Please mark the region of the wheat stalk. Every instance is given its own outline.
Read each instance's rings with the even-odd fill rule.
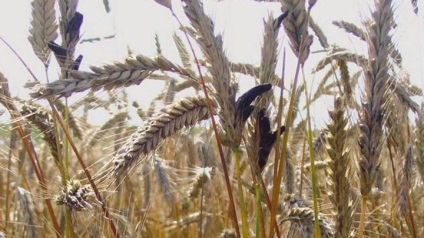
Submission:
[[[193,76],[184,69],[174,64],[170,61],[162,56],[151,59],[142,55],[128,58],[122,63],[118,62],[114,64],[106,65],[99,67],[89,67],[93,72],[70,71],[69,73],[72,78],[66,79],[61,79],[44,85],[36,84],[28,84],[27,87],[34,87],[33,91],[30,95],[34,98],[43,98],[55,96],[64,97],[69,97],[72,93],[85,91],[90,89],[95,90],[102,88],[108,90],[119,87],[125,87],[136,84],[139,84],[153,72],[159,70],[174,72],[191,77]]]
[[[128,141],[116,155],[113,160],[115,164],[114,174],[119,175],[132,166],[142,154],[147,154],[155,149],[162,140],[172,135],[185,126],[191,126],[202,120],[206,119],[209,117],[206,105],[206,101],[204,98],[196,97],[189,97],[166,107],[157,115],[149,120],[147,124],[139,129],[130,137]]]
[[[56,22],[55,9],[55,0],[35,0],[31,2],[32,8],[32,14],[31,27],[29,31],[30,35],[28,38],[33,48],[35,54],[41,61],[46,67],[49,63],[49,57],[51,52],[48,46],[48,42],[56,39],[58,35],[57,30],[58,26]]]

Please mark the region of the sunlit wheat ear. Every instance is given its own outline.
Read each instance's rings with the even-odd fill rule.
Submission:
[[[236,104],[235,100],[236,94],[236,89],[234,84],[231,79],[230,68],[230,64],[228,59],[223,50],[223,43],[221,35],[214,36],[214,23],[205,13],[203,9],[203,4],[197,0],[185,0],[184,12],[190,21],[193,28],[187,28],[187,32],[196,40],[203,54],[206,58],[207,66],[209,72],[212,77],[212,84],[214,88],[214,94],[220,109],[218,113],[220,119],[220,123],[224,132],[221,136],[232,147],[236,147],[240,144],[242,129],[235,116],[236,112]]]
[[[55,0],[35,0],[31,2],[32,8],[32,17],[30,31],[30,35],[28,38],[32,46],[34,51],[37,56],[43,63],[46,67],[49,63],[49,60],[51,52],[47,45],[49,41],[54,41],[58,35],[57,31],[58,27],[56,20],[55,7]]]
[[[393,14],[390,0],[383,0],[381,1],[376,1],[376,10],[372,13],[373,19],[367,26],[367,39],[369,59],[368,64],[365,68],[365,88],[364,97],[362,105],[363,110],[360,115],[360,127],[361,133],[358,144],[360,145],[361,158],[359,162],[360,170],[361,195],[367,196],[370,192],[377,178],[377,172],[380,161],[379,159],[383,140],[383,118],[384,112],[383,108],[386,101],[386,94],[389,77],[388,74],[388,60],[389,53],[386,46],[390,43],[390,37],[389,32],[392,27],[393,18]]]
[[[351,183],[352,177],[352,172],[349,166],[350,161],[349,150],[346,139],[348,138],[347,129],[348,120],[346,116],[344,98],[339,96],[334,99],[334,109],[329,112],[331,120],[327,126],[328,130],[326,141],[326,148],[330,161],[330,166],[328,167],[329,177],[327,180],[331,190],[329,197],[336,211],[335,222],[335,233],[336,237],[349,237],[353,220],[353,211],[352,202],[350,198]]]
[[[92,196],[92,191],[91,193],[90,185],[82,185],[80,181],[71,179],[66,184],[61,190],[54,198],[57,205],[64,205],[72,211],[81,211],[92,207],[90,203],[87,201],[90,196]]]
[[[17,202],[19,203],[20,209],[18,209],[19,213],[17,214],[18,218],[18,222],[21,222],[28,228],[20,230],[22,237],[38,237],[38,233],[37,228],[40,224],[38,224],[37,218],[34,207],[34,203],[31,198],[30,196],[30,192],[26,190],[21,187],[16,187],[15,195],[16,193]],[[25,233],[26,230],[26,235]]]
[[[62,142],[57,140],[58,138],[54,130],[53,123],[53,119],[50,112],[44,108],[38,105],[31,104],[23,102],[21,113],[22,115],[39,129],[43,136],[42,135],[43,140],[47,143],[50,149],[50,153],[51,153],[55,161],[56,165],[59,165],[60,154],[62,149]]]
[[[174,134],[184,127],[189,127],[194,125],[200,121],[209,118],[207,107],[206,100],[200,97],[189,97],[183,99],[164,108],[155,116],[149,119],[147,124],[136,131],[129,139],[113,159],[115,166],[114,174],[117,175],[124,173],[137,161],[142,154],[147,154],[156,149],[160,142],[164,139]]]
[[[259,79],[260,83],[268,83],[275,84],[275,70],[277,62],[278,47],[278,43],[277,39],[280,26],[279,18],[275,19],[270,14],[267,19],[264,23],[264,31],[263,44],[261,50],[261,63],[260,68]],[[260,105],[259,108],[266,108],[266,106]]]
[[[305,0],[281,0],[282,10],[284,12],[288,12],[288,15],[283,21],[284,28],[289,39],[292,50],[302,64],[304,64],[309,55],[310,49],[309,49],[313,41],[313,36],[309,35],[307,30],[308,26],[308,16],[307,12],[305,8]]]
[[[82,92],[90,89],[95,91],[100,89],[109,90],[119,87],[127,87],[133,85],[139,84],[153,72],[159,70],[178,73],[189,77],[193,77],[189,72],[177,65],[162,56],[158,56],[152,59],[142,55],[138,55],[137,57],[131,57],[126,59],[123,63],[119,62],[101,67],[89,67],[94,72],[70,71],[69,73],[72,78],[66,79],[61,79],[44,85],[31,83],[26,86],[30,87],[34,90],[30,95],[34,98],[43,98],[55,96],[62,97],[67,97],[76,92]]]

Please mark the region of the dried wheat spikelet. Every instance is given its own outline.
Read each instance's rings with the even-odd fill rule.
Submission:
[[[116,62],[115,64],[105,65],[101,67],[89,67],[94,72],[69,71],[71,78],[67,79],[62,79],[43,85],[35,84],[28,84],[27,87],[34,87],[33,91],[30,95],[34,98],[43,98],[55,96],[64,97],[69,97],[72,93],[85,91],[90,89],[95,91],[102,88],[108,90],[119,87],[126,87],[132,85],[139,84],[153,72],[159,70],[173,72],[192,77],[192,75],[181,67],[174,64],[170,61],[162,56],[157,56],[156,58],[152,59],[142,55],[138,55],[137,57],[131,57],[126,59],[124,63]]]
[[[196,198],[199,196],[202,189],[208,181],[210,181],[212,176],[214,172],[212,167],[199,167],[194,169],[195,177],[194,175],[193,181],[190,185],[188,192],[188,195],[190,199]]]
[[[321,28],[319,26],[313,19],[311,16],[309,19],[309,25],[314,32],[316,36],[317,36],[320,43],[323,48],[325,49],[329,47],[329,44],[327,39]]]
[[[68,50],[67,55],[68,59],[73,59],[76,44],[78,43],[80,37],[79,34],[79,29],[81,25],[82,21],[82,14],[77,12],[77,7],[80,0],[65,0],[61,1],[58,1],[59,5],[59,9],[61,14],[60,23],[60,31],[62,38],[62,47]]]
[[[53,41],[57,38],[58,34],[57,32],[58,26],[56,22],[55,9],[55,0],[35,0],[31,2],[32,8],[32,18],[31,22],[30,35],[28,38],[37,57],[42,61],[44,65],[48,65],[51,52],[47,45],[49,41]]]
[[[309,48],[313,41],[313,37],[308,34],[308,21],[309,15],[305,8],[305,0],[281,0],[282,10],[284,12],[288,12],[288,16],[283,20],[284,29],[290,41],[290,45],[294,53],[301,63],[304,64],[309,55],[310,51]]]
[[[230,65],[230,70],[233,72],[245,74],[251,76],[255,78],[259,78],[260,70],[261,69],[257,66],[250,64],[240,63],[236,63],[232,62]]]
[[[177,34],[173,34],[173,39],[178,51],[182,64],[185,70],[189,71],[192,75],[195,75],[194,71],[192,69],[191,57],[190,56],[187,49],[182,40]]]
[[[62,149],[62,143],[59,141],[57,141],[57,136],[54,130],[53,123],[53,119],[50,112],[44,108],[38,105],[35,105],[23,102],[21,113],[22,115],[39,129],[43,136],[42,135],[43,140],[47,143],[50,149],[50,153],[51,153],[55,161],[56,165],[61,166],[59,161],[60,157],[59,155]]]
[[[364,100],[362,103],[362,111],[360,115],[360,127],[361,133],[358,144],[360,145],[361,158],[359,162],[360,173],[361,194],[366,197],[370,192],[373,186],[376,181],[379,164],[379,159],[382,146],[383,134],[383,119],[384,111],[383,107],[385,103],[387,87],[389,79],[388,70],[388,59],[389,53],[387,47],[391,40],[389,32],[392,27],[393,17],[392,7],[390,0],[376,1],[376,9],[372,14],[373,20],[368,23],[367,28],[368,33],[367,37],[368,51],[369,57],[368,64],[365,68],[365,87]]]
[[[203,4],[198,0],[185,0],[184,12],[190,21],[193,28],[186,28],[187,32],[196,40],[207,62],[206,66],[212,78],[211,84],[213,85],[215,98],[219,106],[218,114],[220,119],[220,124],[224,133],[221,134],[222,140],[227,142],[226,145],[233,147],[238,147],[240,143],[242,131],[242,127],[241,124],[236,117],[236,104],[235,100],[236,94],[236,88],[232,81],[230,71],[230,64],[226,55],[224,54],[222,36],[220,35],[214,36],[214,23],[205,13],[203,9]]]
[[[174,189],[175,183],[170,175],[171,170],[169,166],[167,165],[165,161],[156,154],[154,154],[151,159],[151,162],[153,165],[154,170],[157,182],[163,194],[165,199],[168,203],[172,204],[174,203],[176,198],[175,196]]]
[[[287,237],[294,237],[293,234],[298,234],[302,237],[306,237],[310,238],[314,237],[314,211],[306,205],[302,199],[296,196],[288,195],[285,199],[286,203],[285,205],[287,208],[287,213],[284,217],[279,223],[280,225],[287,221],[291,222],[290,228]],[[335,237],[334,231],[331,225],[327,220],[325,216],[318,214],[319,225],[320,227],[321,237],[327,238],[331,238]]]
[[[328,132],[326,139],[326,149],[330,162],[328,169],[329,177],[327,180],[331,190],[329,197],[335,209],[335,233],[336,237],[349,237],[353,220],[353,212],[354,212],[350,196],[352,172],[349,166],[350,161],[349,152],[349,148],[347,144],[347,140],[348,136],[347,129],[348,120],[346,116],[344,97],[337,96],[334,101],[334,109],[329,112],[331,120],[327,126]]]
[[[90,203],[86,200],[92,195],[91,190],[89,185],[85,185],[83,186],[79,180],[74,180],[70,179],[72,180],[67,181],[66,185],[62,189],[58,195],[56,195],[54,199],[57,205],[64,205],[68,207],[72,211],[81,211],[92,207]]]
[[[209,118],[206,101],[204,98],[196,97],[189,97],[172,104],[164,108],[155,116],[149,119],[146,125],[141,127],[133,134],[122,148],[113,159],[115,166],[114,172],[117,176],[131,167],[139,158],[143,154],[147,154],[155,149],[162,140],[174,134],[179,130],[186,126],[187,127],[191,126],[202,120]]]
[[[317,64],[313,70],[313,72],[317,72],[319,71],[329,64],[334,60],[345,60],[343,61],[354,63],[361,67],[368,64],[368,60],[363,56],[353,53],[346,51],[348,50],[336,49],[331,49],[326,57],[320,60]]]
[[[356,36],[360,39],[364,41],[366,41],[366,33],[360,28],[355,25],[355,24],[344,21],[333,21],[333,24],[343,29],[347,32],[352,34]]]

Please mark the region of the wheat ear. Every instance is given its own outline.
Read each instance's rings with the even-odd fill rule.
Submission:
[[[352,173],[349,167],[350,160],[349,153],[349,149],[346,142],[347,137],[347,120],[344,103],[344,98],[340,97],[336,97],[334,103],[334,108],[330,113],[331,122],[327,125],[329,133],[328,133],[326,141],[327,152],[331,161],[329,168],[329,174],[330,176],[328,180],[331,190],[330,199],[336,211],[335,222],[335,233],[336,237],[349,237],[353,219],[353,208],[349,196],[351,188],[351,181]]]
[[[62,165],[60,161],[60,154],[62,150],[62,143],[58,139],[53,126],[53,119],[50,112],[44,108],[40,106],[26,103],[24,103],[22,107],[21,114],[24,116],[39,129],[43,136],[43,140],[47,143],[50,149],[50,154],[51,152],[56,164],[60,169]]]
[[[220,119],[220,123],[225,134],[222,135],[231,147],[237,148],[240,144],[243,124],[238,119],[236,115],[236,103],[235,99],[236,93],[236,86],[231,82],[230,68],[230,64],[228,59],[224,53],[222,39],[221,35],[214,36],[214,23],[205,13],[203,9],[203,4],[198,0],[184,0],[185,5],[184,11],[194,29],[186,28],[189,34],[193,36],[199,45],[202,52],[206,59],[208,71],[212,77],[212,84],[215,90],[214,91],[215,97],[220,109],[218,113]]]
[[[205,99],[198,97],[189,97],[168,106],[161,110],[160,113],[155,116],[148,121],[147,125],[141,127],[130,137],[128,141],[116,155],[113,160],[115,164],[114,174],[118,175],[130,168],[139,158],[143,154],[147,154],[155,149],[163,139],[174,134],[185,126],[191,126],[202,120],[206,119],[209,117]]]
[[[118,62],[114,64],[106,65],[99,67],[90,67],[93,72],[70,71],[69,73],[72,78],[66,79],[61,79],[44,85],[34,84],[28,84],[29,87],[33,86],[34,90],[30,95],[34,98],[43,98],[55,96],[63,97],[67,97],[76,92],[82,92],[90,89],[95,90],[102,88],[108,90],[119,87],[126,87],[132,85],[139,84],[153,72],[157,70],[160,70],[179,73],[189,77],[193,77],[190,73],[181,67],[174,64],[170,61],[162,56],[151,59],[142,55],[128,58],[122,63]]]
[[[27,237],[38,237],[37,224],[38,223],[37,218],[33,204],[33,202],[30,196],[30,192],[21,187],[16,187],[16,197],[20,205],[21,209],[20,208],[21,214],[23,216],[19,216],[19,221],[26,225],[29,228],[27,229],[23,229],[19,232],[24,232],[20,235]],[[26,236],[23,234],[25,234],[25,230],[26,230]]]
[[[302,64],[304,64],[309,55],[310,51],[309,47],[310,47],[313,41],[313,37],[308,34],[308,14],[305,8],[305,0],[281,0],[282,10],[284,12],[288,12],[288,16],[283,20],[284,29],[289,39],[291,48],[294,53],[298,58]],[[312,7],[313,3],[309,6]]]
[[[368,35],[367,39],[369,59],[368,64],[365,68],[365,87],[364,100],[361,105],[363,109],[360,115],[360,129],[361,133],[358,143],[360,147],[361,157],[359,163],[360,190],[363,198],[360,224],[358,230],[358,236],[362,238],[365,219],[366,203],[371,190],[375,183],[377,178],[383,139],[383,131],[384,105],[386,101],[386,92],[389,79],[388,72],[388,60],[389,53],[387,47],[391,40],[389,32],[392,27],[393,19],[391,0],[380,0],[375,2],[376,10],[372,13],[373,21],[369,22],[367,26]]]
[[[53,41],[57,38],[58,34],[57,32],[58,26],[56,22],[55,9],[55,0],[35,0],[31,2],[32,8],[32,18],[30,31],[30,35],[28,38],[31,44],[36,55],[43,63],[46,67],[49,63],[50,55],[51,52],[48,46],[48,41]]]

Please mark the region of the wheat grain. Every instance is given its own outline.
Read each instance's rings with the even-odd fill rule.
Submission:
[[[156,148],[162,140],[175,133],[185,126],[191,126],[200,121],[208,118],[208,113],[205,99],[198,97],[189,97],[166,107],[157,115],[149,120],[147,124],[136,131],[117,154],[114,159],[115,167],[114,173],[118,175],[122,173],[134,164],[142,154],[147,154]]]

